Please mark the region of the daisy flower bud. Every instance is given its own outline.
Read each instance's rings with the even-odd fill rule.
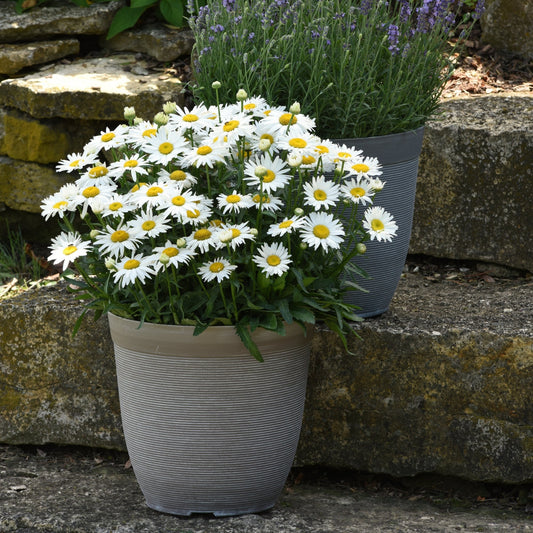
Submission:
[[[256,228],[251,228],[250,230],[250,234],[255,237],[256,236],[257,236],[259,232],[258,231]]]
[[[183,238],[178,238],[176,242],[176,246],[179,248],[184,248],[186,245],[186,240]]]
[[[300,249],[305,250],[309,247],[308,246],[307,243],[303,242],[301,242],[299,246],[300,246]]]
[[[116,265],[115,261],[111,258],[107,258],[105,261],[105,267],[109,270],[111,271],[116,270]]]
[[[169,119],[168,115],[163,112],[160,112],[155,115],[154,120],[155,123],[160,126],[163,126],[167,124]]]
[[[91,230],[89,235],[91,239],[92,240],[97,239],[95,238],[99,235],[99,231],[95,229]]]
[[[304,210],[302,208],[298,207],[296,209],[295,207],[294,214],[297,216],[302,216],[304,214]]]
[[[268,151],[271,145],[271,141],[269,139],[265,138],[264,138],[260,140],[258,144],[259,149],[264,152]]]
[[[215,81],[212,83],[212,87],[215,91],[216,90],[220,89],[222,85],[221,82],[217,81]]]
[[[144,122],[142,118],[138,117],[135,117],[133,121],[134,126],[135,125],[138,125],[142,123],[143,122]]]
[[[162,265],[166,265],[169,263],[170,259],[170,257],[164,252],[162,252],[159,258],[160,263],[164,264]]]
[[[268,169],[265,167],[261,165],[260,165],[256,167],[254,171],[255,176],[259,178],[262,178],[266,176],[268,172]]]
[[[177,104],[174,102],[169,102],[171,101],[164,103],[163,108],[163,112],[168,115],[169,115],[175,112],[177,108]]]
[[[299,102],[294,102],[290,107],[289,109],[290,113],[294,114],[295,115],[300,113],[301,111],[301,107]]]
[[[287,161],[289,165],[289,166],[294,168],[299,167],[302,163],[303,159],[301,155],[295,154],[290,154]]]
[[[240,89],[237,93],[236,97],[237,101],[243,101],[247,99],[248,98],[248,94],[247,93],[244,89]]]
[[[136,117],[135,107],[124,107],[124,117],[126,121],[134,120]]]
[[[358,243],[356,246],[357,253],[359,254],[363,254],[366,252],[367,248],[365,244],[363,243]]]
[[[233,233],[231,229],[229,230],[225,230],[220,232],[219,236],[219,240],[223,243],[227,243],[231,241],[233,237]]]

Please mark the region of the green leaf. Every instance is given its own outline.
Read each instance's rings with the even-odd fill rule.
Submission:
[[[117,11],[111,23],[106,39],[110,39],[121,32],[134,26],[141,16],[150,6],[140,7],[135,8],[124,6]]]
[[[260,362],[265,362],[256,344],[253,340],[250,332],[247,326],[240,324],[236,324],[236,333],[240,338],[244,345],[250,352],[253,357]]]
[[[288,301],[286,299],[282,299],[277,302],[277,306],[284,321],[290,324],[293,322],[293,318],[289,305]]]
[[[159,7],[161,13],[166,21],[170,24],[177,27],[181,27],[183,25],[183,21],[184,9],[183,0],[161,0]]]
[[[271,330],[276,330],[278,325],[277,316],[273,313],[264,313],[261,317],[259,322],[259,326],[263,327],[264,329]]]
[[[310,310],[306,308],[300,307],[292,307],[291,311],[294,318],[301,321],[314,324],[315,322],[315,317],[314,313]]]
[[[131,8],[144,8],[149,7],[156,4],[158,0],[131,0],[130,4]]]

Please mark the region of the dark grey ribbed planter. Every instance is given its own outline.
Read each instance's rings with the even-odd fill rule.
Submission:
[[[111,334],[114,342],[121,413],[126,442],[135,475],[149,507],[173,514],[211,513],[217,516],[235,515],[261,511],[273,507],[280,495],[292,465],[298,442],[303,414],[310,349],[310,334],[306,337],[301,327],[295,324],[288,326],[286,337],[259,328],[253,334],[264,358],[263,364],[254,359],[245,348],[231,326],[214,326],[193,338],[193,327],[145,324],[109,315]]]
[[[364,255],[355,257],[355,262],[369,275],[370,279],[359,277],[354,281],[369,292],[352,291],[347,294],[346,301],[360,307],[359,316],[370,317],[380,315],[388,309],[397,286],[406,260],[412,228],[419,158],[421,152],[424,128],[422,127],[417,130],[396,134],[375,137],[333,140],[339,144],[343,144],[363,151],[364,156],[377,157],[382,166],[381,180],[386,182],[384,189],[377,194],[375,203],[393,215],[398,227],[397,236],[390,242],[370,241],[366,243],[367,251]],[[361,219],[365,209],[360,208],[358,215]]]

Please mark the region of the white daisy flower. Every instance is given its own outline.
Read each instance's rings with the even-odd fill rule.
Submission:
[[[271,225],[267,231],[268,235],[275,236],[282,236],[286,234],[291,233],[296,229],[300,228],[304,223],[304,219],[297,216],[289,218],[285,217],[281,222]]]
[[[348,172],[349,175],[356,175],[360,177],[365,177],[378,176],[382,174],[381,167],[377,158],[367,157],[356,157],[351,161],[347,163],[344,167],[344,171]]]
[[[161,183],[165,183],[170,182],[175,185],[178,185],[184,188],[189,188],[197,183],[197,178],[188,172],[181,169],[174,169],[173,171],[169,172],[163,169],[157,175],[158,179]]]
[[[226,259],[220,257],[203,264],[198,270],[199,273],[204,281],[208,282],[216,280],[218,282],[230,277],[231,273],[237,268],[237,265],[230,264]]]
[[[283,133],[274,125],[265,124],[263,120],[261,120],[254,125],[253,135],[250,139],[250,147],[255,152],[261,151],[261,142],[268,141],[269,145],[268,151],[271,153],[276,153],[280,151],[279,140]]]
[[[125,174],[134,182],[138,181],[140,176],[144,176],[148,174],[147,168],[148,164],[144,158],[137,153],[135,153],[130,156],[126,156],[119,160],[110,164],[109,169],[109,177],[118,178]]]
[[[242,102],[242,107],[243,112],[253,116],[254,117],[264,117],[264,112],[268,107],[267,103],[265,99],[259,96],[260,97],[250,97]],[[241,104],[237,104],[240,109]]]
[[[211,217],[213,212],[211,206],[213,201],[209,199],[203,199],[200,201],[195,201],[194,204],[195,204],[194,208],[187,211],[185,216],[182,220],[183,223],[189,223],[195,226],[202,225],[207,223]]]
[[[305,183],[303,187],[304,195],[304,204],[310,206],[317,211],[323,208],[328,208],[335,205],[339,198],[340,192],[340,187],[331,181],[327,180],[322,176],[320,177],[313,177],[311,183]]]
[[[110,186],[114,184],[112,177],[109,174],[109,170],[106,165],[107,164],[95,160],[95,163],[82,174],[79,179],[75,180],[78,187],[83,188],[90,186],[94,186],[99,187],[103,185],[106,186]]]
[[[126,142],[132,144],[138,148],[144,145],[147,141],[149,139],[156,136],[158,130],[158,126],[153,122],[143,121],[138,124],[129,128],[129,129],[125,136]]]
[[[169,240],[167,240],[164,245],[153,249],[151,257],[153,262],[154,268],[157,272],[164,267],[169,265],[178,268],[180,264],[187,264],[195,254],[194,250],[186,247],[179,247],[174,243]],[[164,262],[160,261],[163,253],[166,257]]]
[[[325,252],[331,248],[338,249],[345,233],[341,223],[328,213],[320,212],[313,212],[305,217],[305,221],[300,230],[300,234],[304,242],[316,249],[322,247]]]
[[[219,234],[218,232],[219,240],[222,233],[227,232],[229,238],[221,242],[229,245],[233,250],[242,245],[246,243],[246,241],[255,239],[255,237],[247,223],[242,223],[240,224],[221,224],[219,228]]]
[[[74,153],[67,155],[66,159],[60,160],[56,166],[56,172],[68,172],[79,171],[87,166],[92,165],[97,159],[97,155],[93,153]]]
[[[267,153],[252,161],[246,162],[244,169],[244,179],[249,185],[254,186],[267,193],[272,192],[284,187],[290,181],[291,177],[290,169],[283,160],[277,157],[271,158]],[[266,170],[266,174],[260,177],[256,174],[258,167]]]
[[[167,183],[156,182],[152,184],[142,184],[135,190],[132,189],[131,197],[131,201],[137,205],[152,208],[167,205],[170,199],[171,189]]]
[[[344,144],[334,146],[329,153],[330,157],[337,163],[341,162],[341,165],[344,161],[344,168],[346,168],[347,164],[362,154],[362,150],[357,150]]]
[[[279,143],[280,149],[303,156],[301,157],[314,155],[316,148],[320,141],[318,137],[309,133],[297,131],[291,129],[280,138]]]
[[[81,236],[76,233],[63,233],[52,240],[50,248],[51,250],[51,255],[47,258],[55,264],[63,263],[62,268],[64,271],[72,261],[73,262],[80,257],[85,256],[91,248],[90,244],[82,240]]]
[[[226,117],[223,111],[222,116],[222,123],[216,126],[213,131],[213,135],[222,137],[227,143],[233,144],[239,137],[251,138],[254,129],[250,122],[251,118],[250,116],[243,114],[229,114]]]
[[[212,169],[218,162],[223,163],[229,154],[229,147],[221,142],[211,142],[207,141],[199,146],[186,150],[180,162],[181,166],[198,166],[196,167],[206,166]]]
[[[105,217],[111,216],[123,218],[125,214],[137,208],[136,204],[130,202],[130,195],[122,195],[115,192],[111,197],[107,198],[107,201],[101,215]]]
[[[164,214],[160,214],[154,215],[150,209],[146,212],[142,212],[133,220],[128,223],[128,228],[131,228],[134,234],[141,238],[149,237],[154,238],[172,227],[168,224],[169,221]]]
[[[68,198],[60,191],[44,199],[40,207],[42,216],[47,220],[51,217],[58,215],[61,219],[68,212],[74,211],[79,202]]]
[[[201,228],[196,230],[186,238],[186,242],[189,248],[195,251],[199,250],[200,252],[205,253],[210,249],[220,247],[220,242],[217,235],[217,229],[212,227],[208,228]]]
[[[80,190],[76,200],[77,204],[82,206],[81,218],[86,216],[88,208],[96,201],[100,201],[103,197],[104,201],[110,198],[116,189],[116,185],[103,185],[99,186],[88,186]]]
[[[153,266],[151,263],[151,258],[140,255],[135,255],[132,257],[124,257],[116,265],[116,271],[113,276],[116,283],[118,282],[120,287],[123,288],[134,283],[138,280],[142,284],[156,273]]]
[[[312,131],[315,126],[315,120],[303,114],[293,114],[285,110],[272,109],[268,115],[262,121],[267,125],[271,125],[276,127],[277,131],[283,133],[287,131],[287,127],[292,132],[299,132],[303,133]]]
[[[238,193],[235,189],[233,193],[228,195],[224,194],[220,194],[217,198],[219,208],[223,209],[223,213],[235,213],[247,208],[251,207],[254,205],[253,201],[250,196]]]
[[[394,221],[392,215],[387,212],[381,207],[376,206],[368,209],[364,212],[363,226],[369,233],[371,240],[386,241],[391,241],[393,236],[395,236],[398,228],[397,224]]]
[[[187,107],[184,108],[176,107],[176,110],[169,116],[169,125],[183,133],[188,130],[191,130],[197,133],[204,131],[206,127],[211,128],[211,122],[209,118],[210,115],[208,109],[202,104],[193,107],[190,111]]]
[[[106,130],[95,136],[86,144],[85,149],[88,152],[96,153],[102,150],[107,150],[120,147],[126,143],[126,135],[128,128],[126,125],[122,124],[111,131],[107,126]]]
[[[269,212],[275,212],[280,210],[283,206],[283,201],[279,197],[275,197],[264,193],[260,194],[258,193],[252,196],[252,200],[256,207]]]
[[[160,204],[160,209],[164,210],[164,214],[181,221],[187,217],[187,212],[195,209],[197,205],[197,201],[203,199],[196,195],[195,195],[189,190],[183,190],[181,186],[170,187],[168,191],[168,200]]]
[[[290,269],[289,265],[292,261],[287,249],[281,243],[270,244],[264,243],[259,249],[257,254],[253,256],[253,261],[262,271],[267,277],[274,276],[279,276]]]
[[[148,155],[148,161],[158,164],[166,165],[172,161],[178,159],[180,155],[186,151],[189,146],[187,140],[178,133],[171,130],[165,127],[161,127],[154,136],[148,137],[142,146],[142,151]]]
[[[375,192],[372,187],[371,182],[363,178],[353,179],[346,182],[341,186],[341,190],[343,197],[356,204],[360,204],[365,205],[372,202],[372,198]]]
[[[109,225],[106,226],[105,230],[101,231],[95,240],[95,244],[99,249],[102,255],[109,255],[114,258],[117,258],[123,255],[126,250],[135,251],[140,241],[139,237],[129,228],[121,224],[116,229]]]

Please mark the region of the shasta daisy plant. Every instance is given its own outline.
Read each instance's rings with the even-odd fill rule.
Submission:
[[[271,106],[261,97],[250,98],[240,91],[238,103],[210,107],[200,104],[191,109],[181,109],[171,102],[165,105],[166,116],[150,122],[135,118],[132,108],[125,110],[128,123],[112,130],[107,129],[89,141],[84,152],[67,157],[57,165],[59,171],[77,171],[78,177],[42,202],[42,215],[47,219],[54,217],[64,232],[52,241],[50,260],[62,267],[70,286],[87,303],[76,327],[87,312],[93,310],[97,319],[104,311],[143,322],[193,325],[197,335],[210,325],[233,325],[245,345],[257,359],[262,360],[251,334],[258,326],[283,334],[286,323],[310,324],[321,321],[339,334],[345,343],[358,308],[343,301],[343,293],[356,287],[350,280],[351,259],[365,249],[364,242],[374,238],[386,244],[398,230],[391,215],[373,203],[378,192],[372,180],[379,175],[379,162],[366,160],[363,154],[321,139],[314,134],[314,119],[299,113],[299,105],[286,109]],[[356,207],[344,211],[344,204]]]

